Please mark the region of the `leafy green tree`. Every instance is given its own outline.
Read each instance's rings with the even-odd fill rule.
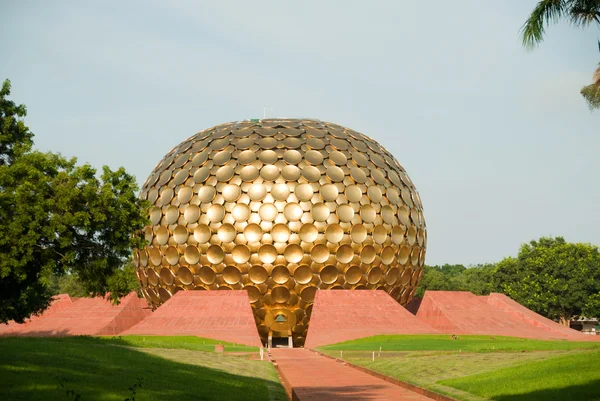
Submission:
[[[494,264],[484,264],[480,265],[474,266],[465,270],[463,274],[464,278],[464,290],[474,293],[476,295],[488,295],[493,292],[500,292],[501,288],[496,283],[495,277],[496,265]]]
[[[464,287],[462,274],[466,269],[466,267],[462,265],[453,265],[445,264],[441,266],[424,266],[424,271],[423,276],[416,291],[415,296],[422,297],[426,290],[459,291]]]
[[[439,271],[445,275],[449,277],[458,277],[468,269],[463,265],[461,264],[456,264],[452,265],[448,264],[443,264],[445,265],[437,266],[433,266],[433,268]]]
[[[110,290],[119,294],[128,294],[133,291],[137,291],[138,296],[142,296],[139,284],[135,275],[135,269],[133,264],[130,260],[120,269],[116,270],[115,274],[110,277],[108,281],[108,286]]]
[[[544,238],[523,245],[516,258],[509,257],[498,263],[495,278],[503,289],[505,294],[532,310],[547,317],[559,320],[561,324],[568,326],[572,318],[581,315],[592,317],[600,315],[600,253],[597,246],[579,243],[567,243],[562,237]]]
[[[600,0],[541,0],[537,5],[521,29],[523,44],[528,48],[533,48],[543,40],[546,26],[557,21],[564,19],[568,21],[573,25],[577,27],[585,27],[591,25],[595,25],[600,26]],[[591,109],[600,108],[600,66],[594,74],[592,84],[583,87],[581,92]]]
[[[418,297],[423,297],[425,290],[460,291],[468,291],[478,295],[486,295],[499,289],[494,279],[495,265],[489,264],[479,265],[467,268],[463,265],[453,265],[445,264],[441,266],[425,266],[423,277],[415,294]]]
[[[57,154],[32,151],[33,136],[22,120],[26,114],[26,108],[7,99],[10,94],[10,82],[5,80],[0,94],[0,323],[12,320],[21,322],[32,314],[39,313],[48,306],[52,295],[52,275],[75,274],[87,293],[93,296],[109,293],[114,300],[126,294],[121,268],[129,260],[132,247],[143,245],[142,236],[136,235],[147,222],[146,204],[136,197],[137,187],[135,179],[122,168],[113,171],[105,166],[100,174],[88,164],[77,165],[75,158],[67,159]]]
[[[0,166],[13,162],[16,154],[19,154],[30,149],[32,142],[33,135],[29,130],[22,120],[26,115],[26,107],[23,105],[17,105],[6,98],[10,95],[10,81],[5,80],[0,90]]]
[[[85,297],[89,295],[80,281],[75,274],[69,273],[57,275],[57,274],[52,275],[49,280],[49,291],[54,295],[63,294],[67,294],[73,297]]]
[[[53,274],[49,282],[49,289],[53,295],[62,294],[67,294],[73,297],[87,297],[89,294],[76,273],[67,273],[65,274]],[[135,276],[134,267],[132,263],[126,263],[122,268],[117,270],[114,275],[109,278],[108,285],[111,291],[124,294],[134,291],[141,295],[139,284]]]

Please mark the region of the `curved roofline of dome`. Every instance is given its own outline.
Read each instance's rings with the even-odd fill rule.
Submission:
[[[316,118],[302,117],[301,118],[297,117],[276,117],[272,118],[249,118],[241,120],[235,121],[235,123],[244,122],[249,122],[247,121],[253,122],[274,121],[288,121],[292,120],[301,121],[313,121],[324,122],[324,121]]]

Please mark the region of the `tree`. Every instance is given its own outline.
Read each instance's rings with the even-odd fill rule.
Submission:
[[[63,294],[67,294],[72,297],[84,297],[89,296],[87,292],[76,275],[69,273],[58,275],[56,274],[52,275],[49,281],[49,291],[54,295]]]
[[[500,290],[494,279],[495,269],[495,264],[487,264],[479,265],[467,268],[463,265],[453,265],[445,264],[441,266],[424,266],[424,273],[415,294],[418,297],[423,297],[425,290],[460,291],[468,291],[478,295],[487,295],[492,292]]]
[[[133,291],[137,291],[138,296],[142,296],[140,286],[135,274],[135,268],[132,262],[128,261],[122,268],[118,270],[109,278],[108,283],[108,288],[113,292],[120,294],[128,294]]]
[[[464,272],[464,286],[465,290],[471,292],[476,295],[488,295],[492,292],[500,292],[501,290],[496,283],[495,277],[496,265],[494,264],[483,264],[468,268]]]
[[[531,49],[537,45],[543,40],[545,32],[545,27],[564,18],[576,27],[585,27],[591,25],[596,25],[600,26],[600,0],[542,0],[537,5],[521,29],[522,38],[524,46]],[[592,84],[582,88],[581,92],[591,109],[600,108],[600,68],[598,68],[594,74]]]
[[[22,120],[26,114],[26,108],[7,99],[10,94],[10,82],[5,80],[0,94],[0,323],[12,320],[22,322],[32,314],[39,313],[49,305],[52,295],[52,276],[68,273],[76,276],[87,293],[93,296],[111,294],[113,301],[126,294],[121,270],[130,257],[132,247],[143,246],[143,238],[138,233],[147,222],[147,205],[136,197],[137,187],[135,179],[122,168],[113,171],[105,166],[100,174],[88,164],[77,165],[75,158],[67,159],[58,154],[32,151],[33,136]]]
[[[424,266],[424,271],[423,276],[416,291],[415,296],[422,297],[426,290],[459,291],[463,287],[462,278],[462,274],[466,269],[466,267],[462,265],[453,265],[445,264],[441,266]]]
[[[593,78],[593,83],[589,85],[582,88],[581,93],[587,101],[591,109],[600,108],[600,63],[599,66],[595,72]]]
[[[33,135],[29,130],[22,120],[26,115],[26,107],[23,105],[17,105],[6,98],[10,95],[10,81],[5,80],[0,91],[0,166],[14,161],[15,155],[23,152],[31,148]]]
[[[81,280],[76,273],[68,273],[64,274],[53,274],[49,282],[49,289],[53,295],[62,294],[67,294],[73,297],[84,297],[89,296],[89,292],[85,288]],[[139,284],[135,276],[134,267],[132,263],[126,263],[122,269],[117,270],[115,274],[109,280],[108,285],[111,291],[117,293],[127,294],[133,291],[137,291],[139,296],[141,294]]]
[[[532,310],[547,317],[559,320],[561,324],[568,326],[572,318],[582,315],[589,316],[600,316],[600,253],[597,246],[579,243],[567,243],[562,237],[544,238],[522,245],[516,258],[509,257],[498,263],[495,275],[505,294]]]
[[[49,289],[52,295],[67,294],[73,297],[85,297],[89,296],[89,292],[85,288],[77,274],[68,272],[65,274],[53,274],[49,281]],[[135,291],[141,296],[140,285],[135,276],[135,269],[132,263],[126,263],[121,269],[117,270],[115,274],[109,280],[108,285],[111,291],[116,293],[125,294]]]

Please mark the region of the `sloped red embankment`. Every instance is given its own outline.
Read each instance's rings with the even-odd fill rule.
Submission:
[[[598,341],[600,337],[587,335],[561,325],[530,310],[503,294],[493,293],[488,296],[477,296],[469,292],[443,291],[426,291],[416,313],[417,320],[429,325],[442,333],[452,334],[497,335],[541,339],[559,339],[589,341]]]
[[[335,290],[331,291],[317,291],[310,321],[305,347],[310,348],[381,334],[433,334],[439,332],[427,324],[419,320],[384,291],[376,290]]]
[[[140,300],[134,292],[121,299],[120,305],[113,305],[109,300],[100,297],[94,298],[72,298],[65,294],[58,295],[47,310],[38,316],[34,316],[22,324],[11,322],[7,325],[0,325],[0,335],[8,336],[61,336],[84,335],[117,335],[141,321],[150,313],[144,300]]]
[[[181,291],[177,293],[159,308],[143,321],[120,334],[161,335],[191,335],[260,347],[261,343],[247,293],[244,289],[239,291]]]

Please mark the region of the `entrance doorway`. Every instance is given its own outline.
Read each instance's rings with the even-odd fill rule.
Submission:
[[[288,337],[273,337],[272,340],[272,347],[275,348],[289,348],[289,341]]]

